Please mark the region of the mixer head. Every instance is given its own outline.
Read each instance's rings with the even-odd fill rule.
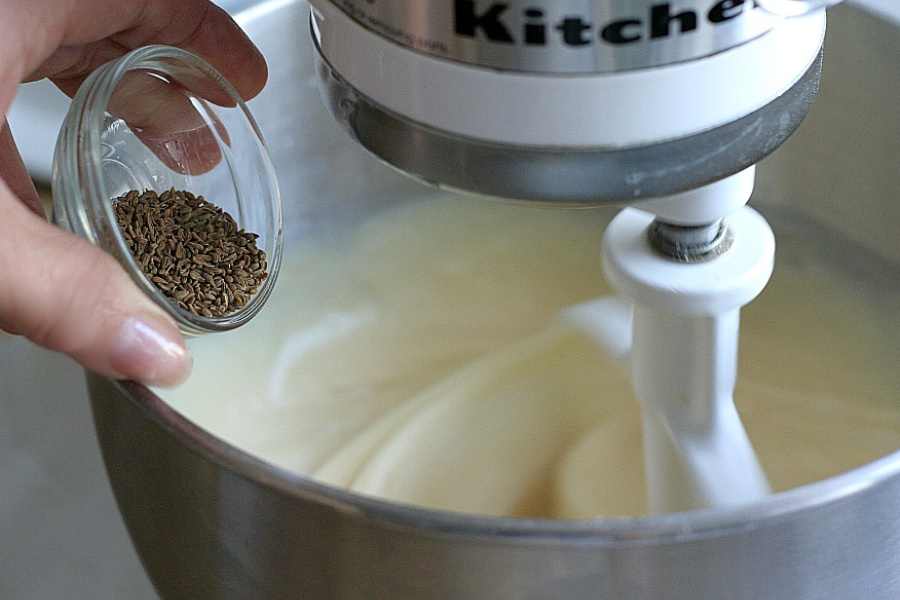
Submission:
[[[797,127],[811,106],[820,78],[826,0],[470,0],[311,0],[320,84],[330,110],[352,137],[385,162],[425,182],[470,193],[561,206],[641,203],[647,211],[625,209],[610,224],[604,236],[604,269],[615,290],[634,301],[631,328],[598,327],[596,331],[630,330],[629,340],[596,339],[600,347],[630,347],[629,369],[642,411],[649,505],[653,511],[664,512],[752,501],[770,493],[768,484],[734,406],[739,310],[766,286],[774,263],[774,238],[768,223],[745,205],[753,189],[755,164],[779,146]],[[593,317],[607,324],[608,316],[600,309]]]
[[[468,193],[565,206],[590,206],[674,195],[724,179],[751,166],[774,150],[794,131],[809,110],[819,82],[824,24],[824,0],[595,0],[396,0],[312,0],[320,85],[331,112],[355,140],[382,160],[419,180]]]

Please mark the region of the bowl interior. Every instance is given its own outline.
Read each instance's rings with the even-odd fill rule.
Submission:
[[[855,8],[840,8],[830,21],[827,62],[820,95],[810,117],[797,134],[760,166],[756,192],[750,202],[770,218],[783,245],[779,251],[787,262],[805,264],[819,261],[849,279],[869,300],[870,307],[884,315],[892,314],[890,307],[897,299],[899,254],[888,224],[899,220],[895,164],[899,156],[900,114],[890,99],[897,96],[900,70],[888,57],[899,47],[895,27]],[[427,202],[436,194],[379,163],[345,137],[326,112],[315,85],[305,3],[293,3],[275,18],[257,15],[248,23],[262,32],[262,48],[270,57],[272,84],[252,105],[260,116],[260,126],[267,134],[282,186],[290,199],[285,205],[287,243],[294,252],[315,251],[334,243],[335,232],[349,232],[376,216],[414,199]],[[239,447],[254,453],[252,432],[246,435],[227,422],[253,423],[254,397],[230,403],[223,399],[218,412],[205,410],[192,414],[201,425]],[[888,325],[875,333],[891,357],[900,347],[894,328]],[[862,22],[880,42],[862,48],[852,41]],[[249,359],[242,367],[240,359],[225,370],[267,368]],[[832,328],[827,343],[840,348],[840,328]],[[600,222],[612,215],[616,209],[601,209],[591,216]],[[274,345],[280,332],[272,331],[256,338]],[[223,384],[226,389],[211,394],[221,399],[240,387]],[[884,123],[873,127],[870,115],[893,115]],[[271,60],[285,52],[302,58],[298,61]],[[282,299],[282,303],[304,303],[306,296]],[[274,427],[278,431],[292,428],[287,420]],[[514,215],[516,210],[501,206],[496,210]],[[802,304],[789,307],[799,315],[803,313]],[[873,159],[865,149],[881,148]],[[233,417],[246,409],[246,421]],[[332,426],[343,426],[336,416]],[[243,340],[248,349],[254,342]]]

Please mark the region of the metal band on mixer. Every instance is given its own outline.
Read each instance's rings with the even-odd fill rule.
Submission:
[[[362,26],[403,46],[433,56],[469,64],[519,72],[542,73],[604,73],[659,66],[710,56],[747,42],[768,31],[784,19],[759,7],[751,0],[346,0],[327,0]]]

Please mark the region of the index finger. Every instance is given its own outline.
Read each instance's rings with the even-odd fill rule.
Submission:
[[[13,0],[21,27],[11,28],[13,41],[19,40],[20,47],[28,49],[26,71],[36,77],[52,77],[66,93],[72,94],[87,75],[102,64],[140,46],[155,44],[177,46],[195,53],[207,60],[231,82],[244,98],[251,98],[262,89],[267,77],[265,60],[254,44],[226,12],[207,0],[67,0],[50,4],[33,0]],[[35,19],[34,12],[42,12],[45,18]]]

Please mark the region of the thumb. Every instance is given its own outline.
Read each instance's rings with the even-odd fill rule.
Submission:
[[[178,328],[169,316],[142,294],[111,255],[75,235],[51,225],[23,205],[5,183],[0,179],[0,327],[12,333],[24,335],[41,346],[67,354],[90,370],[114,379],[130,379],[153,385],[174,386],[184,381],[190,373],[191,357]]]

